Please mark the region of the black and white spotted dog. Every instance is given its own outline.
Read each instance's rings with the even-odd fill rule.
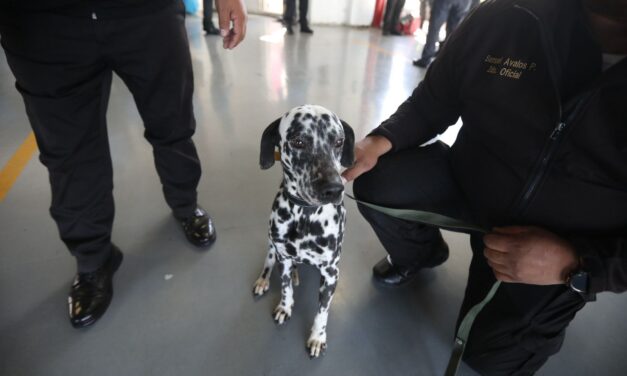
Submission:
[[[308,351],[311,357],[318,357],[326,348],[326,330],[329,308],[338,280],[338,267],[345,223],[345,209],[343,203],[343,184],[340,174],[341,169],[352,165],[354,157],[354,135],[350,126],[322,106],[304,105],[293,109],[267,127],[262,136],[260,159],[261,169],[269,169],[275,162],[275,147],[279,148],[283,170],[283,180],[272,207],[269,234],[269,249],[261,275],[254,284],[253,294],[261,297],[269,288],[269,281],[273,266],[277,261],[281,278],[281,299],[273,314],[274,319],[280,326],[290,318],[294,302],[292,285],[298,285],[297,265],[303,263],[315,266],[321,272],[321,283],[318,309],[307,344]]]

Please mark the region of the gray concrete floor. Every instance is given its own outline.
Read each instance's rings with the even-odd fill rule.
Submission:
[[[195,102],[198,130],[195,140],[205,169],[198,196],[217,221],[218,241],[209,252],[200,252],[187,244],[164,203],[148,144],[142,139],[142,125],[129,92],[118,79],[114,81],[108,117],[115,172],[116,219],[113,238],[127,256],[115,279],[115,298],[108,312],[94,327],[80,331],[72,329],[67,320],[66,296],[75,265],[59,238],[47,211],[50,199],[46,170],[33,157],[0,207],[0,376],[65,375],[439,375],[445,369],[453,335],[453,327],[464,289],[470,255],[466,235],[445,233],[453,254],[444,266],[424,272],[415,284],[397,291],[378,288],[371,281],[370,267],[385,254],[352,201],[347,202],[349,216],[342,261],[340,283],[331,308],[328,351],[323,359],[309,360],[304,345],[316,309],[318,277],[314,270],[302,269],[293,318],[285,327],[277,328],[269,315],[280,295],[276,282],[268,296],[255,302],[250,293],[266,252],[266,228],[270,204],[280,180],[280,168],[261,172],[258,167],[258,140],[265,126],[289,108],[304,103],[320,104],[333,110],[353,126],[359,138],[394,111],[420,80],[423,72],[410,65],[416,53],[416,42],[410,37],[382,38],[377,30],[318,26],[313,36],[278,37],[279,25],[270,18],[251,16],[247,40],[234,51],[224,51],[218,38],[202,36],[199,17],[188,20],[196,83]],[[607,293],[585,308],[571,324],[563,349],[546,364],[540,375],[627,375],[626,297]],[[4,165],[29,133],[29,127],[4,56],[0,55],[0,166]]]

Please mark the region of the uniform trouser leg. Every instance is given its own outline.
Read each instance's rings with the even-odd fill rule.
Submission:
[[[213,7],[213,0],[203,0],[203,26],[206,30],[212,23]]]
[[[401,14],[405,4],[405,0],[397,0],[394,7],[392,14],[392,24],[390,25],[391,29],[392,30],[396,30],[398,24],[400,19]]]
[[[470,3],[465,0],[463,1],[459,1],[454,5],[450,9],[446,22],[446,39],[450,38],[449,37],[468,13],[470,8]]]
[[[308,0],[299,0],[299,18],[300,24],[303,28],[304,27],[308,26],[308,21],[307,17],[309,4]]]
[[[356,179],[353,186],[356,197],[365,201],[389,207],[415,209],[435,212],[452,217],[471,221],[465,202],[451,173],[448,156],[449,147],[440,142],[429,145],[386,154],[380,158],[375,168]],[[395,264],[406,265],[423,264],[432,259],[442,259],[442,255],[433,254],[433,245],[440,241],[441,235],[437,228],[391,217],[359,204],[359,210],[373,228],[377,236]]]
[[[448,16],[450,5],[449,1],[445,0],[435,0],[432,7],[431,12],[426,40],[422,53],[421,58],[426,59],[434,57],[436,54],[436,44],[439,38],[439,33],[442,26],[446,21]]]
[[[388,0],[386,4],[386,6],[383,21],[383,25],[382,27],[383,31],[387,31],[390,32],[395,30],[394,20],[394,16],[397,0]]]
[[[110,251],[111,228],[114,215],[112,171],[105,117],[111,82],[111,72],[103,61],[93,24],[86,20],[39,14],[1,20],[2,43],[9,65],[16,79],[16,86],[23,98],[29,120],[36,137],[41,161],[48,170],[52,196],[50,212],[57,225],[61,238],[77,260],[79,272],[95,271],[108,258]]]
[[[402,10],[405,4],[405,0],[388,0],[384,17],[384,22],[383,29],[391,32],[397,30],[397,24],[399,20]]]
[[[197,203],[197,187],[201,174],[201,167],[195,146],[191,138],[195,131],[195,123],[192,100],[193,88],[193,75],[182,4],[176,4],[152,15],[110,21],[108,44],[111,48],[110,53],[111,64],[115,73],[121,77],[132,93],[145,127],[145,137],[152,145],[155,164],[163,189],[165,199],[176,217],[182,218],[191,215]]]
[[[541,286],[507,283],[502,283],[491,302],[485,306],[474,322],[464,355],[464,361],[482,375],[532,375],[543,365],[550,356],[558,352],[564,340],[566,328],[576,314],[586,304],[581,296],[563,285]],[[472,236],[471,241],[473,253],[465,295],[458,319],[458,325],[470,308],[482,300],[495,281],[493,274],[483,255],[484,247],[481,236]]]
[[[284,19],[285,25],[292,25],[292,24],[294,20],[296,9],[296,0],[286,0],[284,3]]]

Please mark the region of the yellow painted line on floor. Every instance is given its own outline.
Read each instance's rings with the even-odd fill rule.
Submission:
[[[0,171],[0,202],[2,202],[20,175],[22,171],[28,163],[37,149],[37,145],[35,139],[34,134],[31,132],[12,157]]]

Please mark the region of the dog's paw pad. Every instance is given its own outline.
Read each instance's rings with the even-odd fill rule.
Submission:
[[[307,342],[307,347],[310,358],[317,358],[322,355],[324,355],[327,346],[326,342],[326,338],[310,338]]]
[[[288,311],[285,307],[281,306],[277,306],[274,311],[273,314],[274,321],[279,325],[281,325],[288,321],[291,317],[291,311]]]
[[[261,296],[263,295],[269,290],[270,282],[269,280],[262,278],[260,278],[254,283],[253,288],[253,295],[256,296]]]

